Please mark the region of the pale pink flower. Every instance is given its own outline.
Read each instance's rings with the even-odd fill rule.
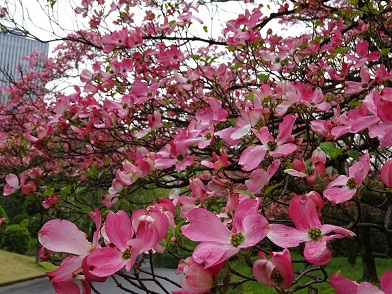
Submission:
[[[7,175],[5,179],[6,181],[6,185],[4,186],[4,190],[3,194],[4,196],[8,196],[12,194],[17,191],[20,187],[19,177],[12,173],[11,173]]]

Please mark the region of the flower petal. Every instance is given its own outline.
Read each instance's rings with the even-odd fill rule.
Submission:
[[[127,242],[132,239],[134,233],[131,221],[125,211],[121,210],[116,213],[110,211],[106,218],[105,229],[107,236],[111,242],[117,246],[123,252],[127,247]]]
[[[201,208],[193,208],[187,215],[187,217],[190,222],[188,225],[182,226],[181,230],[184,235],[188,238],[194,241],[203,242],[214,242],[220,244],[230,244],[231,237],[231,233],[215,214],[211,212]]]
[[[260,145],[255,145],[257,146],[251,146],[245,149],[242,153],[240,157],[239,163],[244,171],[249,171],[255,169],[260,163],[264,158],[266,152],[266,148],[265,147]]]
[[[356,294],[358,289],[359,284],[340,275],[340,273],[336,272],[332,274],[330,282],[332,287],[336,290],[336,294]]]
[[[239,252],[240,249],[235,247],[230,244],[208,243],[199,243],[194,250],[193,255],[192,255],[194,259],[197,263],[202,264],[204,268],[208,268],[218,264],[224,261]]]
[[[327,263],[331,260],[332,256],[332,250],[330,246],[331,245],[328,245],[326,241],[326,237],[324,237],[319,241],[309,241],[305,243],[304,254],[305,259],[310,263],[319,266],[323,265]]]
[[[86,264],[89,269],[89,272],[93,275],[99,277],[107,277],[115,273],[123,268],[129,260],[122,258],[122,252],[115,247],[105,247],[103,248],[99,248],[95,250],[87,256]]]
[[[86,255],[92,250],[92,246],[86,238],[86,234],[79,229],[75,224],[67,220],[63,220],[55,219],[56,220],[51,220],[44,224],[38,234],[38,239],[41,244],[46,248],[52,251],[56,252],[60,252],[73,254],[78,255]]]
[[[390,270],[381,275],[380,281],[380,285],[383,291],[387,294],[392,294],[392,270]]]
[[[294,228],[279,224],[269,224],[270,229],[267,236],[273,243],[280,247],[284,248],[297,247],[301,242],[305,242],[311,239],[310,238],[307,232],[303,232],[298,230]]]

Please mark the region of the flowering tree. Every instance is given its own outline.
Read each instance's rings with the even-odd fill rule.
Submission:
[[[46,222],[37,236],[47,251],[69,253],[58,269],[47,274],[58,293],[79,293],[78,279],[85,294],[94,290],[94,284],[119,275],[141,290],[148,292],[139,276],[141,269],[136,257],[144,253],[151,255],[178,250],[178,273],[184,274],[177,293],[227,292],[229,288],[251,281],[275,288],[278,293],[293,293],[314,284],[330,281],[323,266],[331,260],[336,239],[355,238],[355,232],[372,228],[391,234],[392,144],[392,109],[391,64],[392,6],[386,1],[275,0],[268,4],[242,3],[243,9],[224,24],[221,33],[215,36],[203,15],[219,9],[220,5],[201,1],[126,1],[83,0],[74,7],[75,13],[85,19],[89,26],[67,35],[41,69],[28,72],[7,89],[9,102],[1,107],[1,160],[5,180],[4,197],[20,192],[27,197],[35,197],[60,218]],[[374,293],[375,285],[359,284],[334,273],[330,283],[340,293]],[[89,241],[75,224],[78,212],[88,214],[95,225]],[[50,88],[50,82],[71,76],[76,72],[80,83],[67,91]],[[166,188],[166,195],[146,204],[138,190]],[[294,273],[291,252],[300,252],[307,267]],[[254,272],[250,277],[242,274],[232,267],[240,259]],[[382,276],[381,287],[385,293],[392,293],[389,271]],[[296,25],[302,34],[283,37],[284,29]],[[10,11],[5,5],[0,11],[3,21],[13,22]],[[371,208],[383,223],[375,223],[363,212]],[[330,216],[340,210],[351,210],[351,214],[338,218]],[[377,281],[376,272],[368,271],[363,277]],[[28,57],[33,66],[40,59],[38,54]],[[367,266],[373,262],[371,255],[363,261]],[[322,277],[310,276],[315,272],[321,273]],[[277,30],[270,26],[278,22]]]

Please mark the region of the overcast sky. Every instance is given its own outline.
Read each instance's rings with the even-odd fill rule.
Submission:
[[[86,24],[86,20],[79,15],[75,14],[74,9],[80,2],[72,0],[57,0],[53,11],[48,5],[48,0],[0,0],[0,6],[7,6],[10,14],[14,15],[17,22],[27,28],[33,34],[45,41],[65,35],[65,32],[69,33],[78,28],[82,27]],[[225,21],[236,18],[237,13],[244,10],[246,7],[250,8],[254,7],[250,4],[246,4],[241,1],[232,1],[224,3],[214,3],[220,9],[220,13],[218,14],[215,7],[209,4],[207,5],[208,9],[204,8],[199,11],[198,17],[202,19],[204,23],[203,25],[199,25],[200,29],[200,35],[205,34],[201,28],[204,24],[209,28],[209,34],[216,36],[221,32]],[[58,23],[50,23],[48,16],[49,15]],[[269,14],[270,10],[263,8],[263,13]],[[254,1],[260,3],[265,3],[265,0]],[[276,29],[276,23],[269,26]],[[52,43],[49,48],[53,48],[56,44]],[[135,13],[136,22],[139,14]],[[287,34],[294,34],[295,31],[292,31]]]

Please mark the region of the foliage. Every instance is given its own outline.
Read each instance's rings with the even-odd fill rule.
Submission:
[[[23,227],[19,225],[8,225],[4,231],[5,238],[4,242],[8,250],[19,254],[24,254],[27,252],[30,240],[30,234],[27,228]]]

